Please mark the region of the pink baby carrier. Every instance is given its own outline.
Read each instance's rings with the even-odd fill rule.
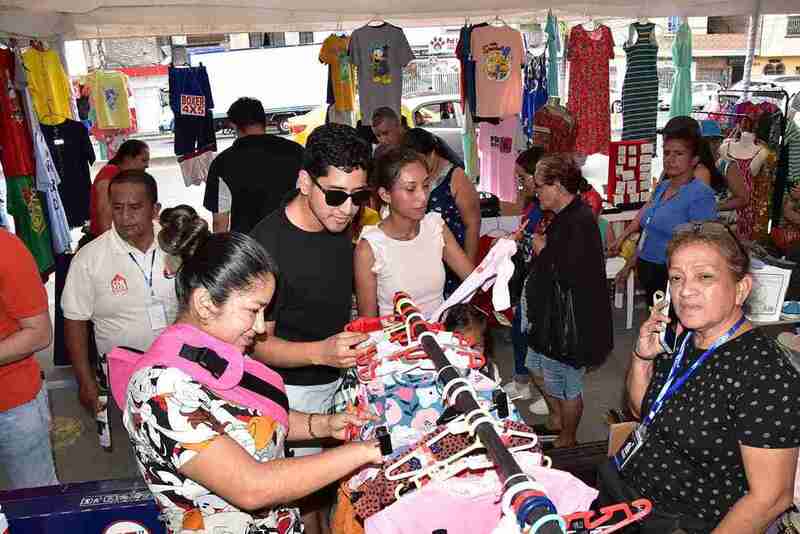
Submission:
[[[114,348],[108,358],[110,387],[114,399],[121,410],[125,411],[128,385],[133,374],[143,368],[155,366],[177,368],[224,399],[257,410],[288,428],[288,403],[282,378],[274,371],[265,365],[245,356],[234,346],[219,340],[188,324],[175,324],[166,329],[153,343],[148,352],[143,354],[134,350],[120,347]]]

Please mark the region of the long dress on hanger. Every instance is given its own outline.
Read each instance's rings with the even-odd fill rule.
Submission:
[[[570,62],[568,111],[575,117],[577,134],[576,147],[578,152],[588,155],[596,153],[608,154],[608,146],[610,138],[609,73],[609,60],[614,57],[614,45],[612,32],[607,26],[601,25],[591,32],[584,29],[582,25],[577,25],[570,31],[568,58]]]
[[[622,93],[623,121],[622,140],[652,140],[656,138],[657,109],[658,105],[658,77],[656,65],[658,48],[654,32],[655,25],[651,23],[643,24],[635,23],[630,26],[630,40],[624,44],[624,49],[627,55],[627,68]],[[635,36],[636,42],[631,42]]]
[[[684,20],[677,32],[672,47],[673,62],[675,69],[671,99],[669,118],[688,115],[692,112],[691,74],[692,54],[692,36],[689,24]]]
[[[560,39],[557,19],[550,10],[548,12],[545,30],[548,37],[547,52],[547,91],[549,96],[559,96],[558,61],[558,54],[560,50]]]

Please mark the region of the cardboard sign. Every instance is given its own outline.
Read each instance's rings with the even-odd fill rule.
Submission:
[[[180,94],[180,107],[182,115],[205,117],[206,113],[206,106],[205,97],[201,95],[192,95]]]

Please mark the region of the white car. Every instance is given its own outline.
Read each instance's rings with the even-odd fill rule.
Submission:
[[[722,88],[721,83],[704,81],[702,82],[692,82],[692,107],[696,110],[703,109],[705,105],[714,100]]]
[[[778,90],[783,89],[791,97],[800,92],[800,75],[777,75],[773,76],[764,76],[756,78],[752,78],[749,89],[754,92],[753,96],[759,96],[758,91]],[[720,92],[720,96],[725,96],[739,98],[742,94],[741,92],[744,88],[744,82],[740,81],[730,87],[738,92],[730,92],[724,91]]]

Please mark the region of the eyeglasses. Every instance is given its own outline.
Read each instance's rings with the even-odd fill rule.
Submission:
[[[352,199],[353,204],[359,207],[369,202],[369,201],[373,193],[368,189],[363,189],[350,193],[341,190],[327,189],[321,186],[316,179],[312,178],[312,182],[324,193],[325,201],[328,206],[335,207],[340,206],[345,203],[348,199]]]
[[[701,236],[718,237],[726,236],[733,240],[736,245],[744,256],[748,257],[749,255],[745,247],[736,235],[732,231],[728,225],[718,221],[707,221],[703,222],[694,222],[686,223],[676,226],[673,234],[673,238],[679,234],[685,234],[689,233]]]

